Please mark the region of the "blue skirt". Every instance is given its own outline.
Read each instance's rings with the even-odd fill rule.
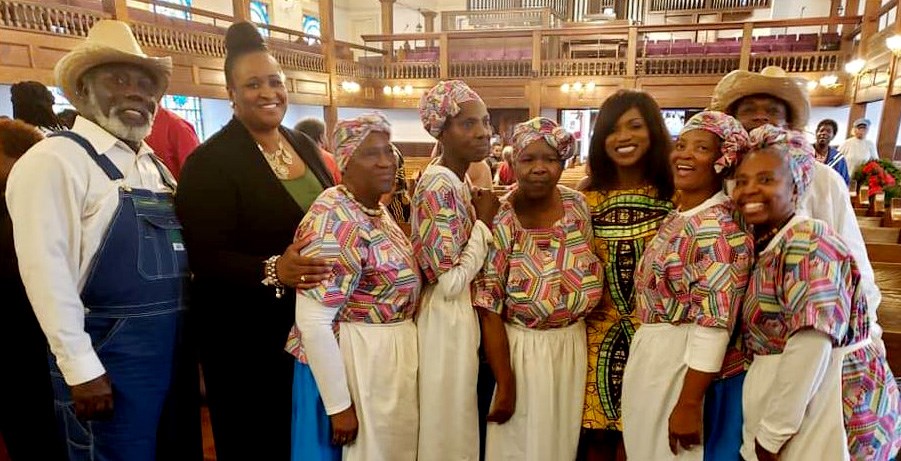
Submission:
[[[341,461],[342,448],[331,444],[331,431],[330,420],[326,412],[311,370],[307,365],[295,360],[292,406],[292,428],[291,461]]]
[[[704,461],[741,461],[740,451],[743,436],[742,431],[743,420],[742,401],[742,390],[746,372],[723,380],[717,380],[712,383],[705,394],[704,409]]]

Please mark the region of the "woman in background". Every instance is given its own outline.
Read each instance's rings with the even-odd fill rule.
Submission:
[[[55,101],[54,96],[46,86],[39,82],[33,81],[24,81],[12,85],[10,89],[13,112],[13,118],[23,121],[38,128],[45,135],[57,131],[67,130],[68,126],[54,113],[53,108]]]
[[[603,264],[605,288],[602,302],[586,318],[588,337],[588,369],[583,421],[583,440],[588,460],[624,459],[620,402],[623,374],[631,340],[640,322],[634,312],[633,274],[648,242],[655,236],[662,221],[671,210],[674,188],[669,159],[672,144],[659,107],[650,95],[640,91],[620,90],[602,103],[590,145],[588,175],[578,187],[585,195],[592,219],[596,253]]]

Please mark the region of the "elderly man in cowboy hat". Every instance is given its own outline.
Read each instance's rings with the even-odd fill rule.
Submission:
[[[784,70],[775,66],[763,68],[760,73],[738,70],[729,73],[717,84],[711,103],[711,109],[725,112],[736,117],[748,131],[766,124],[804,131],[807,125],[810,111],[806,80],[788,76]],[[813,178],[812,183],[799,204],[798,211],[825,222],[840,235],[854,256],[861,274],[861,286],[867,299],[870,318],[870,335],[879,350],[884,354],[884,346],[881,340],[882,329],[876,322],[876,310],[881,300],[881,293],[875,282],[874,274],[857,220],[849,198],[847,186],[842,177],[830,167],[820,162],[814,162]]]
[[[171,59],[145,56],[126,22],[98,21],[85,39],[55,65],[55,79],[80,114],[71,131],[54,134],[34,146],[13,169],[8,181],[6,198],[14,226],[14,239],[24,286],[51,348],[51,371],[58,416],[68,438],[69,460],[155,461],[158,430],[163,405],[172,388],[174,361],[184,306],[183,293],[188,277],[187,259],[172,201],[175,184],[171,175],[143,141],[150,130],[159,101],[170,81]]]

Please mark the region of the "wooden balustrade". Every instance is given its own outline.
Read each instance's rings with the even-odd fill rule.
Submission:
[[[337,75],[346,77],[361,78],[368,76],[368,71],[363,64],[355,61],[340,59],[336,61],[336,69]]]
[[[739,68],[740,56],[690,56],[668,57],[649,57],[637,58],[636,67],[636,74],[640,76],[679,76],[702,75],[723,75]]]
[[[608,59],[588,59],[542,60],[541,73],[541,77],[571,77],[614,76],[622,76],[626,75],[626,59],[619,59],[612,58]]]
[[[832,52],[804,53],[768,53],[756,54],[751,56],[750,67],[751,71],[758,72],[768,66],[777,66],[781,67],[788,72],[796,73],[813,72],[837,72],[841,71],[844,64],[843,53],[836,51]]]
[[[367,77],[379,79],[436,79],[439,75],[439,65],[435,62],[390,62],[392,63],[370,64],[365,66]]]
[[[103,12],[87,10],[59,5],[50,5],[19,1],[0,0],[0,26],[16,29],[80,37],[86,37],[88,30],[98,21],[110,16]]]
[[[450,62],[449,75],[455,78],[483,78],[506,77],[516,77],[527,78],[533,76],[532,70],[531,61],[523,61],[488,60],[484,61],[474,61]]]
[[[740,10],[747,10],[759,8],[768,8],[770,5],[770,0],[652,0],[649,5],[649,12],[655,13],[666,12],[678,12],[708,10],[715,10],[726,12]]]
[[[480,10],[500,10],[523,9],[531,9],[550,8],[558,17],[566,19],[571,19],[570,4],[570,0],[467,0],[467,10],[471,11]]]

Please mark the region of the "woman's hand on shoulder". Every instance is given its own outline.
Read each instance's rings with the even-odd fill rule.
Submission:
[[[284,285],[298,289],[310,289],[315,287],[330,277],[333,265],[327,261],[319,258],[312,258],[300,255],[302,244],[299,242],[294,242],[289,246],[278,260],[276,264],[276,270],[279,281]]]

